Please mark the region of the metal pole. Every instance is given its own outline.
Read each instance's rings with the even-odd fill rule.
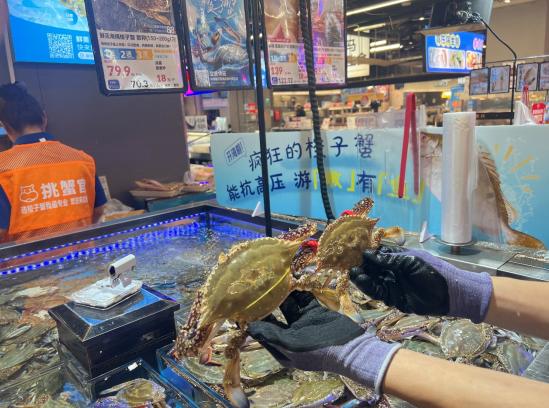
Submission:
[[[272,220],[270,204],[269,176],[268,169],[267,151],[266,130],[265,118],[264,97],[262,83],[262,76],[261,63],[262,59],[261,50],[260,30],[259,26],[260,18],[260,1],[256,0],[251,0],[252,10],[253,40],[256,84],[255,85],[258,117],[261,165],[263,184],[263,192],[265,227],[265,235],[272,238]]]
[[[510,125],[513,125],[514,121],[514,113],[515,106],[514,108],[515,98],[516,79],[517,71],[516,73],[517,61],[517,57],[515,53],[514,56],[513,65],[512,76],[512,80],[511,101],[511,111],[512,117],[510,120]]]

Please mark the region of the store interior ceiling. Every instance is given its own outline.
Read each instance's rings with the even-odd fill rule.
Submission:
[[[426,29],[442,26],[453,26],[464,23],[454,18],[450,17],[452,9],[463,9],[468,7],[467,1],[439,0],[347,0],[347,35],[367,38],[369,44],[368,51],[362,52],[357,56],[350,57],[348,62],[352,65],[369,65],[368,76],[354,77],[350,82],[358,82],[386,78],[395,78],[420,75],[424,73],[424,37],[421,32]],[[472,7],[497,8],[530,2],[535,0],[470,0]],[[349,41],[348,48],[355,46],[352,39],[357,37],[348,37]],[[482,16],[489,21],[490,16]],[[485,27],[476,25],[479,30]]]

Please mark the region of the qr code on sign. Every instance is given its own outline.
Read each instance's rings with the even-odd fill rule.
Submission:
[[[72,35],[66,34],[61,34],[49,33],[47,34],[50,58],[73,59],[74,55],[73,42]]]
[[[195,70],[196,82],[196,84],[200,87],[208,87],[210,86],[210,82],[209,71],[207,70]]]

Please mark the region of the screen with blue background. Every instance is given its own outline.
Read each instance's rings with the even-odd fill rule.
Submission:
[[[7,0],[9,12],[9,19],[11,31],[12,46],[14,51],[14,58],[16,62],[65,63],[72,64],[94,64],[93,52],[86,15],[84,0]]]
[[[486,35],[481,33],[462,32],[461,32],[434,35],[426,35],[426,62],[425,64],[427,72],[462,73],[468,73],[474,69],[482,68],[486,39]]]

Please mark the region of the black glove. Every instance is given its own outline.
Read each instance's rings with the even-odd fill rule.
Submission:
[[[364,253],[362,266],[353,268],[350,275],[351,281],[366,294],[377,300],[383,301],[386,305],[395,307],[405,313],[440,315],[446,315],[449,311],[449,293],[446,278],[433,266],[427,262],[414,251],[403,250],[399,248],[382,247],[379,251],[368,251]]]
[[[425,251],[382,247],[379,251],[368,251],[364,253],[362,267],[353,268],[350,276],[353,283],[366,294],[389,305],[394,306],[406,313],[437,315],[444,315],[467,318],[476,323],[484,321],[488,310],[493,290],[490,274],[464,271],[436,257]]]
[[[263,321],[249,323],[248,333],[265,347],[283,366],[309,371],[328,371],[345,376],[375,389],[379,396],[381,389],[381,384],[390,361],[401,345],[382,342],[375,335],[366,333],[360,326],[347,317],[324,308],[309,294],[296,292],[291,294],[281,307],[288,324],[283,324],[271,316]]]
[[[271,346],[281,347],[290,351],[299,352],[305,352],[331,346],[344,344],[363,334],[364,330],[357,324],[347,317],[322,307],[312,294],[305,292],[292,292],[280,308],[288,324],[282,323],[271,315],[262,321],[253,322],[248,325],[248,333],[278,358],[284,360],[284,356],[277,356],[277,350]]]

